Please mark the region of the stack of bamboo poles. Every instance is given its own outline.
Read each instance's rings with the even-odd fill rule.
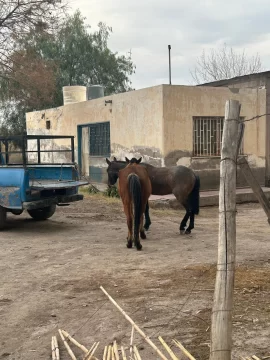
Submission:
[[[151,347],[161,360],[179,360],[179,357],[173,352],[171,348],[160,335],[158,338],[166,355],[161,351],[139,327],[125,312],[105,290],[103,287],[100,287],[102,291],[132,325],[131,336],[129,350],[129,354],[126,353],[126,350],[123,346],[119,347],[116,341],[104,348],[102,360],[143,360],[136,345],[133,344],[134,334],[135,329]],[[87,348],[76,340],[66,331],[59,329],[58,331],[65,347],[72,360],[77,360],[77,358],[69,345],[69,342],[76,346],[83,351],[83,360],[100,360],[94,355],[99,345],[99,342],[95,342],[90,349]],[[57,338],[53,335],[51,344],[52,352],[52,360],[60,360],[60,355]],[[180,342],[174,339],[173,344],[190,360],[196,360]],[[270,359],[270,356],[262,358],[260,358],[254,355],[250,357],[242,357],[241,360],[263,360]]]
[[[132,328],[131,342],[129,348],[129,355],[127,350],[123,346],[119,347],[116,341],[109,345],[104,347],[103,354],[103,360],[143,360],[136,345],[133,344],[133,340],[134,328]],[[84,352],[83,360],[98,360],[94,355],[99,345],[99,342],[95,342],[89,350],[83,345],[81,344],[75,339],[67,332],[63,330],[59,329],[58,331],[66,349],[72,360],[78,360],[68,343],[69,342],[75,345]],[[57,340],[56,336],[52,336],[52,360],[60,360],[60,354]],[[170,355],[170,359],[177,360],[179,359],[173,352],[169,346],[162,337],[158,338],[163,347],[168,353]],[[191,360],[196,360],[184,347],[179,341],[173,339],[173,343]],[[169,360],[164,354],[160,359]]]

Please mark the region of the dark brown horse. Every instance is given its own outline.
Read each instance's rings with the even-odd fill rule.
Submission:
[[[121,199],[123,203],[124,209],[127,219],[128,232],[127,243],[127,248],[132,248],[132,243],[134,240],[134,244],[138,250],[142,250],[142,246],[140,242],[139,234],[142,239],[146,239],[143,224],[143,216],[147,203],[152,191],[151,184],[147,171],[143,166],[139,165],[141,158],[138,160],[133,158],[130,160],[126,159],[128,164],[125,168],[121,169],[118,174],[119,178],[118,188]]]
[[[155,167],[146,163],[141,163],[141,165],[145,167],[148,173],[151,182],[153,195],[161,195],[174,194],[177,200],[184,206],[186,213],[180,224],[180,233],[190,234],[194,226],[195,215],[199,215],[200,180],[199,176],[194,173],[193,170],[184,166],[160,167]],[[111,186],[117,182],[119,171],[127,166],[127,161],[118,161],[114,156],[114,161],[110,161],[106,157],[106,161],[108,165],[107,171],[108,175],[108,185]],[[147,231],[151,224],[149,213],[149,205],[147,201],[145,212],[145,223],[144,227]],[[190,218],[189,226],[186,228],[188,220]]]

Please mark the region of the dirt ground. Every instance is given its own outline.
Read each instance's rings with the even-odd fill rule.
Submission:
[[[178,230],[183,211],[151,209],[152,225],[141,251],[126,248],[127,228],[120,201],[93,195],[83,201],[64,208],[59,208],[52,218],[44,222],[35,222],[26,214],[19,216],[10,215],[7,229],[0,236],[0,359],[33,360],[51,358],[50,342],[52,335],[58,335],[57,328],[65,329],[88,348],[96,341],[101,341],[96,355],[100,360],[103,347],[115,339],[124,346],[128,346],[131,326],[100,290],[99,285],[103,286],[144,331],[158,344],[159,335],[169,342],[174,338],[178,339],[193,355],[197,360],[209,358],[210,321],[215,275],[215,265],[217,253],[218,225],[218,208],[203,208],[195,223],[195,229],[191,235],[180,236]],[[235,287],[233,330],[234,334],[234,357],[256,355],[260,357],[269,356],[270,318],[269,296],[270,292],[270,246],[269,227],[263,210],[256,204],[238,205],[237,224],[237,267]],[[134,342],[139,345],[142,358],[146,360],[157,359],[150,349],[137,334]],[[70,359],[58,336],[60,346],[61,360]],[[82,353],[73,347],[74,352],[82,359]]]

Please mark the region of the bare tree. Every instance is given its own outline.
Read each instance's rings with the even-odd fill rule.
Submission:
[[[14,55],[14,40],[34,29],[44,30],[49,32],[54,30],[56,26],[58,26],[60,20],[67,7],[67,0],[0,0],[0,76],[4,77],[4,73],[13,67],[13,63],[10,57],[11,51]]]
[[[212,49],[209,55],[204,50],[201,56],[197,60],[196,66],[193,71],[190,71],[193,79],[197,84],[219,80],[232,78],[233,77],[256,73],[260,72],[262,70],[262,66],[260,57],[257,53],[255,56],[248,57],[244,49],[240,54],[232,48],[228,48],[225,43],[222,48],[217,50]]]

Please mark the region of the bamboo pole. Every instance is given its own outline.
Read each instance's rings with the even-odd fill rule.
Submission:
[[[93,357],[94,354],[97,349],[98,345],[99,347],[99,342],[97,342],[94,347],[90,354],[89,355],[86,359],[86,360],[97,359]]]
[[[57,338],[55,335],[54,338],[55,350],[56,356],[56,360],[60,360],[60,355],[58,343]]]
[[[178,360],[178,359],[174,353],[173,352],[168,345],[160,335],[158,338],[161,343],[165,349],[169,354],[172,359],[173,360]]]
[[[71,335],[64,330],[62,328],[61,332],[62,330],[63,335],[75,345],[79,348],[85,353],[89,352],[88,351],[88,349],[84,346],[79,343],[75,339],[71,337]]]
[[[84,357],[83,360],[86,360],[91,353],[95,346],[96,346],[96,342],[94,342],[94,343],[91,347],[87,352]]]
[[[188,351],[179,341],[175,340],[172,341],[176,344],[176,345],[185,355],[186,356],[191,360],[196,360]]]
[[[139,327],[125,312],[117,303],[106,291],[102,286],[100,288],[103,292],[109,299],[118,309],[124,316],[134,327],[143,338],[155,351],[163,360],[168,360],[164,355],[150,339]]]
[[[52,336],[51,344],[52,354],[52,360],[56,360],[55,345],[54,336]]]
[[[218,254],[216,280],[212,313],[211,340],[210,349],[210,360],[231,360],[232,342],[232,318],[233,298],[235,265],[236,239],[236,166],[238,146],[240,105],[238,101],[229,99],[226,103],[222,143],[220,174],[219,209],[219,233]]]
[[[73,352],[69,346],[63,334],[62,333],[61,329],[58,330],[58,331],[62,340],[63,341],[66,348],[69,354],[72,359],[73,360],[77,360]]]
[[[114,360],[115,360],[114,347],[113,345],[111,348],[111,359]]]
[[[138,350],[135,344],[134,348],[134,352],[137,360],[142,360]]]
[[[115,355],[116,360],[120,360],[119,357],[118,348],[116,340],[114,340],[113,345],[113,347]]]
[[[134,333],[134,326],[132,326],[131,334],[130,343],[130,355],[132,359],[133,354],[134,350],[133,352],[133,347]]]
[[[105,360],[111,360],[111,345],[109,345],[107,351],[107,359]]]
[[[83,360],[86,360],[87,358],[88,357],[95,346],[96,344],[96,342],[94,342],[94,343],[91,347],[87,352],[84,357]]]
[[[123,359],[123,360],[127,360],[126,354],[123,346],[121,346],[121,351]]]
[[[105,346],[103,356],[103,360],[106,360],[107,356],[107,346]]]

